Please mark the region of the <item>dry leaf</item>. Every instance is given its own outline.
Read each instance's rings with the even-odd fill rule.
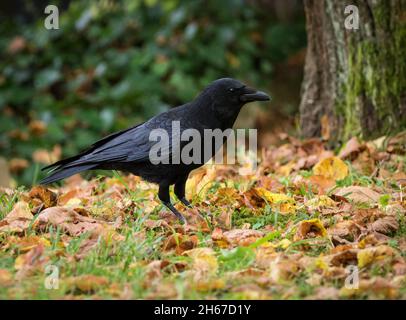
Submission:
[[[45,208],[48,208],[56,205],[57,199],[57,195],[53,192],[48,189],[43,187],[44,186],[37,186],[30,190],[29,197],[33,199],[38,199],[41,201]]]
[[[98,220],[82,216],[75,211],[67,208],[61,207],[51,207],[41,212],[38,217],[38,221],[39,227],[43,229],[51,225],[62,228],[60,229],[65,232],[72,236],[79,236],[84,233],[87,232],[94,236],[100,236],[98,235],[108,236],[113,232],[113,228],[106,223]]]
[[[329,197],[325,195],[319,195],[321,196],[317,196],[305,202],[305,206],[310,210],[319,210],[323,208],[329,208],[336,207],[337,205],[337,203]]]
[[[216,256],[214,250],[210,248],[206,247],[207,248],[197,248],[190,250],[184,252],[184,254],[192,258],[193,261],[192,270],[201,272],[207,274],[211,275],[216,273],[218,269],[218,265]]]
[[[370,227],[371,230],[377,232],[387,235],[388,235],[397,230],[399,227],[396,217],[392,216],[389,216],[379,219],[372,223]]]
[[[109,284],[109,280],[105,277],[101,276],[89,275],[80,275],[82,276],[68,278],[64,281],[67,286],[70,290],[74,290],[77,289],[84,292],[92,292],[107,286]]]
[[[319,219],[311,219],[309,220],[304,220],[300,222],[295,235],[294,237],[294,241],[302,240],[303,239],[308,238],[321,237],[325,237],[327,236],[327,232],[322,223]]]
[[[366,187],[356,186],[352,186],[348,187],[340,188],[334,191],[334,195],[344,197],[356,203],[375,203],[379,201],[381,195],[375,191],[371,189]]]
[[[49,259],[48,257],[44,256],[44,246],[40,244],[36,246],[28,252],[19,256],[16,258],[14,267],[18,271],[16,275],[16,279],[20,280],[26,277],[31,275],[37,271],[43,268],[46,263],[48,263]]]
[[[314,166],[313,171],[315,175],[319,175],[324,177],[328,179],[339,180],[343,179],[348,176],[349,172],[348,166],[338,157],[330,157],[325,159],[324,159],[319,162]]]
[[[33,216],[29,207],[26,202],[20,201],[15,204],[13,210],[9,213],[7,215],[4,219],[0,221],[0,232],[15,232],[19,233],[24,231],[28,228],[31,223]]]
[[[344,159],[354,157],[359,153],[361,149],[361,145],[358,141],[357,137],[354,137],[350,139],[341,150],[338,156],[340,157],[338,158]]]
[[[8,270],[4,269],[0,269],[0,286],[3,287],[8,287],[12,285],[13,283],[13,277],[11,273]]]
[[[287,196],[286,194],[280,193],[273,193],[263,188],[255,188],[255,190],[258,194],[260,196],[268,202],[274,209],[278,209],[281,213],[289,214],[290,213],[294,213],[296,210],[295,204],[295,200],[291,197]]]
[[[165,251],[173,250],[174,249],[177,254],[182,254],[183,252],[191,249],[197,247],[198,243],[198,239],[196,235],[190,235],[192,236],[184,235],[183,235],[179,233],[174,233],[176,234],[172,234],[164,241],[162,249]]]
[[[229,244],[239,246],[247,246],[253,243],[264,236],[263,232],[257,230],[247,229],[232,229],[234,230],[227,231],[223,233],[224,238]]]
[[[362,268],[374,262],[395,256],[395,250],[390,247],[385,245],[381,245],[377,247],[370,247],[360,250],[357,255],[358,263],[358,268]]]

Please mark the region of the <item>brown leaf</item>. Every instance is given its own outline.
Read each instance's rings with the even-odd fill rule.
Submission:
[[[371,230],[387,235],[388,235],[397,230],[399,227],[396,217],[392,216],[388,216],[383,218],[379,219],[372,223],[370,227]]]
[[[247,246],[253,243],[264,236],[264,233],[260,231],[256,230],[248,229],[232,229],[234,230],[227,231],[223,233],[224,238],[229,244],[239,246]]]
[[[11,273],[8,270],[4,269],[0,269],[0,286],[3,287],[8,287],[12,285],[13,283],[13,277]]]
[[[109,280],[105,277],[101,276],[89,275],[80,275],[82,276],[73,277],[66,279],[65,282],[67,286],[70,290],[74,290],[77,289],[83,292],[90,293],[88,292],[93,292],[97,290],[107,286],[109,284]]]
[[[15,204],[13,209],[0,223],[0,232],[17,232],[19,233],[24,231],[28,228],[31,223],[33,216],[29,207],[26,202],[20,201]]]
[[[346,187],[340,188],[334,191],[334,194],[338,196],[342,196],[356,203],[375,203],[379,201],[381,195],[375,191],[369,188],[360,186],[349,186],[351,187]]]
[[[356,297],[366,293],[373,294],[377,298],[396,299],[399,294],[398,289],[387,280],[378,276],[377,278],[373,278],[368,280],[363,280],[365,279],[360,280],[358,289],[349,289],[345,287],[345,286],[341,288],[340,292],[340,296],[344,298]]]
[[[48,263],[49,259],[48,257],[44,256],[45,248],[42,244],[36,246],[28,252],[17,257],[15,263],[15,267],[18,271],[15,278],[20,280],[26,277],[31,275],[37,271],[43,268],[46,263]]]
[[[320,194],[326,194],[328,189],[329,189],[335,185],[335,181],[333,179],[327,178],[323,176],[319,175],[314,175],[305,180],[310,182],[310,184],[314,185],[317,187],[319,195]]]
[[[193,248],[197,247],[198,243],[198,239],[196,235],[189,236],[187,235],[183,235],[179,233],[174,233],[176,234],[172,234],[164,241],[163,248],[161,248],[165,251],[172,250],[174,249],[177,254],[182,254],[184,251],[193,249]]]
[[[39,199],[43,204],[45,208],[48,208],[56,205],[57,199],[57,195],[53,192],[48,189],[43,187],[44,186],[37,186],[30,190],[29,197],[33,199]]]
[[[343,238],[350,241],[353,241],[357,239],[361,232],[360,228],[357,224],[350,220],[346,220],[339,222],[332,227],[328,229],[328,233],[332,236],[337,236],[335,237]]]
[[[52,246],[49,240],[44,237],[42,237],[35,235],[28,235],[30,236],[20,237],[9,237],[8,240],[8,245],[12,245],[18,248],[19,252],[26,252],[30,250],[39,245],[42,245],[46,247]]]
[[[350,158],[353,159],[357,156],[361,149],[361,145],[358,141],[357,137],[354,137],[350,139],[341,150],[338,156],[342,159]]]
[[[353,265],[357,263],[357,250],[355,249],[351,249],[347,250],[344,250],[336,253],[331,256],[330,261],[331,265],[336,266],[342,266]]]
[[[62,207],[51,207],[41,212],[38,217],[39,228],[45,228],[51,225],[60,227],[62,230],[72,236],[78,236],[88,231],[91,235],[96,236],[102,235],[104,236],[112,233],[113,229],[112,227],[105,223],[91,218],[85,217],[70,209]]]

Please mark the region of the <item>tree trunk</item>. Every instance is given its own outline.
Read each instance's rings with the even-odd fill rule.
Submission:
[[[307,22],[308,43],[300,109],[300,122],[303,136],[312,137],[330,133],[330,139],[334,142],[342,142],[355,134],[365,138],[371,138],[397,131],[406,128],[406,58],[405,54],[406,42],[406,0],[354,0],[350,2],[338,0],[304,0],[305,11]],[[359,29],[347,29],[345,24],[352,13],[343,13],[348,4],[353,4],[358,8],[359,18]]]

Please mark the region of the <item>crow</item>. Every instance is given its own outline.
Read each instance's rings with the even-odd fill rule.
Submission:
[[[86,150],[80,154],[55,162],[41,170],[52,169],[48,176],[38,183],[43,184],[49,184],[86,170],[102,169],[107,170],[119,170],[139,176],[145,180],[159,185],[158,196],[161,202],[177,216],[182,223],[186,222],[181,213],[172,205],[169,193],[170,186],[174,184],[174,192],[178,199],[187,207],[191,207],[190,203],[185,197],[185,186],[190,172],[208,161],[210,157],[202,159],[201,163],[186,163],[173,161],[156,163],[152,161],[150,152],[156,143],[150,136],[154,130],[166,130],[172,138],[171,142],[159,152],[159,156],[169,158],[177,148],[182,149],[187,142],[182,141],[180,145],[175,147],[174,142],[173,122],[177,121],[179,125],[178,135],[188,129],[194,129],[203,135],[205,129],[218,129],[222,130],[231,129],[241,109],[246,103],[254,101],[265,101],[270,99],[268,95],[263,92],[253,89],[232,78],[221,78],[208,85],[193,101],[171,109],[156,116],[145,122],[121,131],[109,135],[94,143]],[[213,156],[217,150],[213,150]]]

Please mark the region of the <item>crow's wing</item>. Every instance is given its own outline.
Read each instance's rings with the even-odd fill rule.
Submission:
[[[55,170],[65,169],[70,167],[87,165],[91,164],[95,166],[99,164],[117,163],[140,162],[148,160],[150,151],[153,145],[158,142],[150,140],[150,134],[153,129],[163,129],[168,133],[169,139],[169,144],[161,148],[161,154],[168,158],[172,151],[172,141],[177,141],[180,137],[178,136],[183,129],[181,125],[180,131],[172,134],[172,122],[177,119],[177,113],[173,112],[177,107],[167,112],[159,115],[140,125],[114,133],[96,142],[87,150],[77,155],[57,162],[43,169],[52,168]]]

